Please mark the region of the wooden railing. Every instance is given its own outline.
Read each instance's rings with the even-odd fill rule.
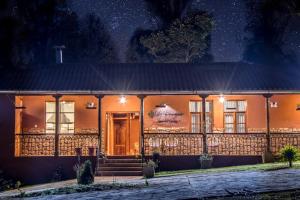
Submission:
[[[54,156],[55,150],[55,134],[15,134],[15,152],[16,156]],[[59,146],[58,150],[59,152],[59,156],[76,156],[76,148],[81,148],[82,156],[96,155],[96,149],[98,146],[98,134],[59,134]]]
[[[154,151],[158,151],[163,155],[200,155],[202,152],[202,138],[203,138],[202,134],[184,133],[148,133],[144,135],[145,154],[147,155],[151,155]]]
[[[207,136],[207,141],[208,153],[215,155],[263,155],[267,147],[266,133],[209,133]],[[144,137],[145,153],[147,155],[152,155],[153,152],[158,151],[162,155],[199,155],[203,153],[203,135],[200,133],[145,133]],[[15,134],[15,156],[54,156],[55,148],[55,134]],[[98,133],[93,134],[60,134],[58,145],[59,156],[76,156],[76,148],[81,148],[82,156],[96,155],[96,149],[98,146]],[[271,133],[270,141],[271,143],[271,152],[274,154],[278,154],[281,148],[288,144],[300,148],[300,133]]]
[[[271,152],[274,154],[276,154],[280,152],[280,148],[281,149],[286,145],[292,145],[298,148],[300,148],[300,133],[272,133],[270,138],[271,140]]]
[[[82,134],[78,133],[73,135],[67,134],[60,134],[59,137],[59,155],[62,156],[75,156],[76,154],[76,148],[81,148],[81,155],[84,156],[96,156],[96,150],[98,147],[98,134]]]
[[[53,156],[55,151],[55,135],[53,134],[16,134],[15,137],[15,155],[18,156]]]
[[[263,133],[219,133],[217,134],[207,134],[207,138],[208,152],[213,155],[261,155],[265,152],[267,143],[266,140],[266,135]]]

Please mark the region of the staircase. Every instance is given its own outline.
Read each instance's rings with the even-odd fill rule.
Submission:
[[[140,158],[137,158],[133,156],[110,156],[104,159],[100,159],[98,162],[98,166],[96,169],[96,176],[142,176],[142,162]]]

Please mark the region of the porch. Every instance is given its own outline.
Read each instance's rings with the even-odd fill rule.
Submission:
[[[206,153],[218,156],[261,156],[268,150],[273,154],[277,154],[281,148],[288,144],[300,147],[300,111],[298,111],[298,104],[300,100],[300,95],[199,95],[181,95],[117,96],[109,95],[103,96],[79,95],[58,95],[54,96],[47,95],[43,96],[15,96],[15,157],[74,156],[79,154],[83,156],[96,156],[98,151],[108,156],[117,155],[137,155],[150,156],[155,151],[164,156],[195,156]]]

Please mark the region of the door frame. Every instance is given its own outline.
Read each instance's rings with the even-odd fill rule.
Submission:
[[[110,153],[109,157],[110,156],[127,156],[130,155],[130,151],[131,129],[131,115],[137,113],[138,113],[139,119],[140,121],[140,112],[138,111],[107,111],[105,114],[106,119],[105,136],[105,150],[107,155],[109,151]],[[128,115],[123,119],[127,119],[127,130],[125,142],[125,155],[116,155],[115,152],[114,146],[115,144],[115,133],[114,129],[110,130],[108,128],[109,121],[108,115],[111,115],[112,117],[112,122],[114,123],[113,113],[114,114],[124,114]],[[112,139],[113,139],[112,143],[113,147],[109,147],[111,138]],[[112,137],[108,137],[108,136],[112,131]],[[109,148],[112,148],[110,152]],[[139,143],[140,146],[140,141],[138,141]],[[140,135],[140,131],[138,134]]]

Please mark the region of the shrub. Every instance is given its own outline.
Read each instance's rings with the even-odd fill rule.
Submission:
[[[155,170],[156,172],[159,171],[160,157],[160,153],[156,151],[154,153],[153,151],[152,158],[153,162],[154,161],[156,165]]]
[[[4,175],[4,172],[0,170],[0,192],[3,191],[11,189],[13,189],[15,184],[14,181],[9,178],[8,177]]]
[[[150,160],[148,162],[144,163],[143,164],[143,176],[146,178],[153,178],[155,174],[156,163],[154,161]]]
[[[78,184],[86,185],[91,184],[94,182],[94,174],[92,168],[92,164],[90,160],[86,160],[81,166],[77,165],[74,167],[76,171],[77,180]]]
[[[281,157],[284,161],[288,161],[289,163],[289,167],[292,167],[293,163],[293,161],[297,160],[299,152],[297,148],[293,146],[289,145],[285,146],[285,147],[281,149],[280,153]]]

